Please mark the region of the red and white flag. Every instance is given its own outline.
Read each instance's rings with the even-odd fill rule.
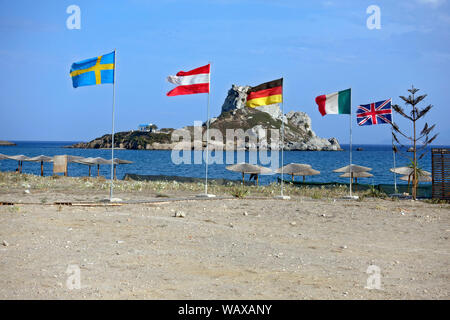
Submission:
[[[209,93],[210,73],[210,64],[185,72],[186,71],[182,71],[178,72],[175,76],[168,76],[167,79],[168,82],[178,85],[177,87],[167,93],[167,96],[173,96],[190,94],[205,93]]]

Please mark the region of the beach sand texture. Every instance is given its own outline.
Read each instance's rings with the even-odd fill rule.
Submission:
[[[160,200],[160,203],[139,203],[116,206],[80,206],[54,205],[54,201],[96,202],[108,196],[108,182],[94,179],[38,177],[0,172],[0,201],[16,203],[0,206],[0,299],[450,299],[450,230],[449,205],[406,200],[397,201],[369,198],[358,201],[345,201],[327,196],[323,198],[292,194],[289,201],[277,200],[253,187],[247,199],[236,199],[225,193],[227,199],[209,200],[191,199],[203,187],[177,184],[150,184],[119,181],[115,196],[127,200]],[[365,288],[369,276],[366,272],[369,265],[380,267],[381,290]],[[66,272],[69,265],[79,265],[81,289],[69,290],[66,283],[69,276]],[[191,198],[185,201],[167,201],[167,196]]]

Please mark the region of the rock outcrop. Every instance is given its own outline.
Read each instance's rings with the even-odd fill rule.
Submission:
[[[222,107],[221,113],[227,112],[235,110],[239,110],[246,109],[247,93],[250,87],[248,86],[239,86],[233,84],[231,89],[230,89]],[[270,104],[272,105],[261,106],[254,109],[265,112],[271,115],[275,119],[282,119],[282,113],[279,104]]]

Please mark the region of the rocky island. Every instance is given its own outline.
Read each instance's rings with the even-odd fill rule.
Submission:
[[[220,132],[223,140],[213,139],[210,145],[228,150],[269,149],[282,149],[281,141],[271,143],[271,130],[280,130],[283,123],[285,128],[284,141],[284,150],[312,151],[338,151],[342,150],[336,138],[319,138],[311,128],[311,119],[305,112],[293,111],[283,115],[278,104],[271,105],[254,108],[245,107],[249,86],[232,85],[224,102],[219,116],[209,119],[210,128]],[[175,131],[178,135],[183,132],[191,137],[191,141],[183,141],[186,146],[181,149],[189,149],[193,148],[194,126],[187,126],[177,130],[170,128],[161,129],[155,132],[148,132],[136,131],[120,132],[115,134],[115,147],[126,149],[159,150],[170,150],[180,145],[177,139],[172,140],[172,135]],[[74,144],[68,148],[111,148],[111,135],[107,134],[90,142]],[[225,140],[227,133],[227,129],[242,129],[246,136],[257,137],[257,143],[247,140],[230,142]],[[206,123],[202,123],[202,131],[206,132]],[[207,143],[203,142],[201,146],[205,147]]]
[[[0,141],[0,146],[15,146],[16,144],[12,142],[1,140]]]

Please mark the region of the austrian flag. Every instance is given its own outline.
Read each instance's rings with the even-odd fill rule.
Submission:
[[[178,72],[175,76],[168,76],[167,79],[168,82],[178,85],[177,87],[167,93],[167,96],[172,96],[192,94],[203,93],[209,93],[210,83],[210,64],[185,72],[186,71],[182,71]]]

